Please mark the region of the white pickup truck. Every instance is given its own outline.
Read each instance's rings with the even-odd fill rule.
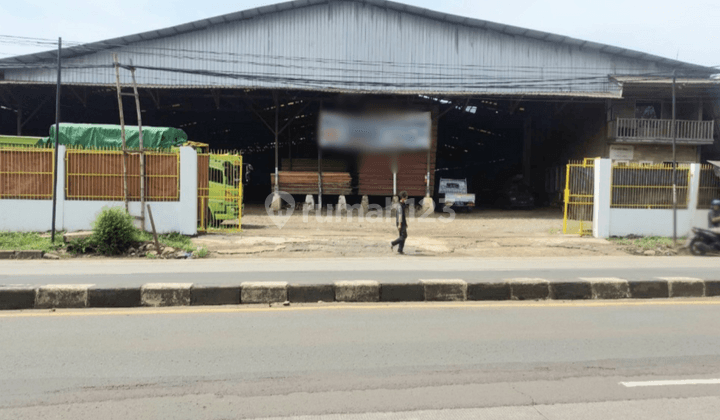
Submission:
[[[462,209],[469,211],[475,206],[475,194],[469,193],[467,191],[467,179],[453,179],[441,178],[440,180],[438,192],[441,199],[444,199],[444,207],[448,207]]]

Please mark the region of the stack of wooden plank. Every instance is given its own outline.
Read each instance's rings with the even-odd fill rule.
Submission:
[[[279,171],[279,189],[290,194],[319,194],[318,177],[318,172]],[[352,179],[350,173],[346,172],[323,172],[322,176],[323,194],[334,195],[349,195],[351,192],[351,185]],[[274,190],[275,180],[274,174],[270,174],[272,190]]]
[[[361,160],[359,174],[359,195],[390,196],[393,192],[393,185],[392,158],[384,155],[367,155]],[[397,191],[407,191],[410,196],[424,196],[426,191],[425,176],[427,172],[427,152],[400,155],[397,159]],[[430,185],[434,186],[434,153],[431,157],[431,178]]]
[[[360,159],[358,178],[359,183],[358,194],[374,196],[390,196],[393,192],[393,165],[391,157],[383,155],[365,155]],[[427,152],[401,154],[397,159],[397,192],[406,191],[410,196],[421,197],[426,195],[426,182],[425,177],[427,173],[428,156]],[[438,126],[437,121],[434,117],[431,129],[430,170],[430,193],[434,195],[434,179],[436,165],[437,133]]]

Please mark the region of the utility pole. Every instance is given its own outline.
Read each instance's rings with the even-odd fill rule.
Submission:
[[[275,122],[274,126],[275,146],[275,186],[274,191],[276,194],[279,190],[279,125],[279,104],[278,95],[277,91],[273,91],[273,97],[275,109]]]
[[[58,156],[59,134],[60,108],[61,80],[61,37],[58,37],[58,44],[57,84],[56,91],[56,112],[55,135],[54,153],[53,180],[53,193],[52,214],[51,237],[51,243],[55,242],[56,213],[57,193],[57,178]]]
[[[673,162],[672,177],[673,185],[672,189],[673,193],[673,246],[677,246],[677,200],[676,169],[677,165],[676,158],[676,71],[673,69],[672,90],[672,121],[671,125],[672,133],[672,148]]]

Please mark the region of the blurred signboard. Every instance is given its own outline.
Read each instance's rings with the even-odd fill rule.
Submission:
[[[615,160],[629,160],[627,161],[633,160],[634,154],[634,146],[628,145],[610,145],[609,155],[610,159]]]
[[[431,143],[431,112],[403,111],[393,111],[354,113],[322,110],[320,114],[318,143],[321,148],[347,151],[373,153],[408,152],[429,150]]]

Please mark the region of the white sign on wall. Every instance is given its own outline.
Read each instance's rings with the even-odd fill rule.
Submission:
[[[625,160],[629,161],[633,160],[634,152],[634,146],[628,145],[610,145],[609,158],[612,160]]]

